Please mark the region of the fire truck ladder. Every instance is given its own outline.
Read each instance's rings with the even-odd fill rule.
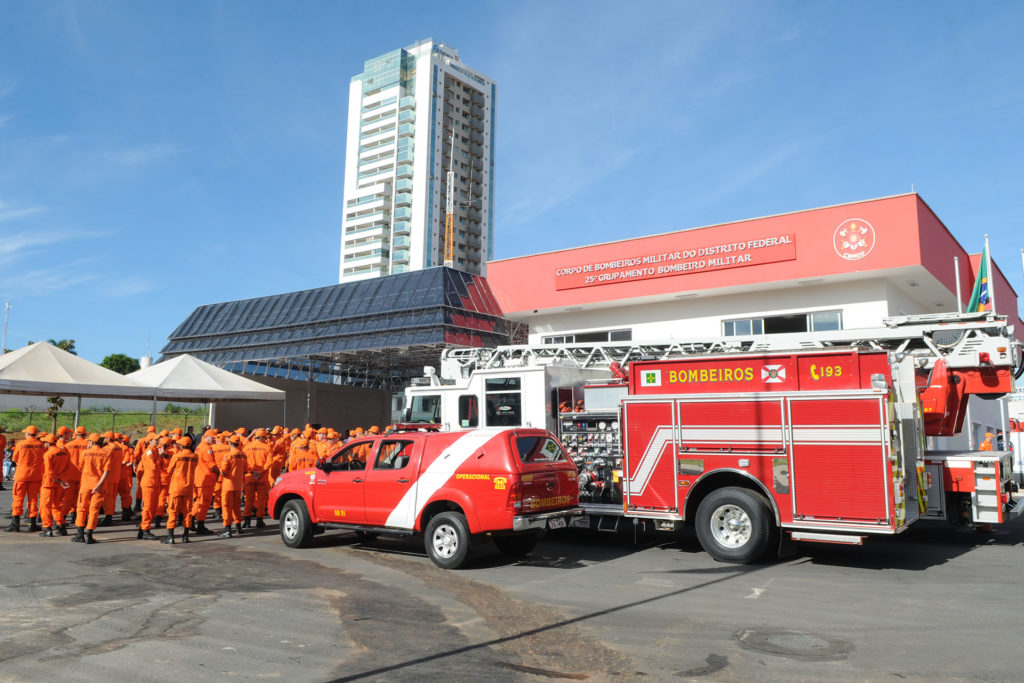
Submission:
[[[446,377],[456,368],[464,376],[474,369],[504,368],[559,364],[585,368],[608,368],[614,361],[624,368],[630,361],[670,359],[692,355],[754,353],[837,348],[857,348],[867,350],[881,350],[912,355],[918,367],[929,369],[937,358],[945,358],[948,367],[975,367],[978,363],[980,353],[990,353],[992,361],[999,365],[1012,365],[1018,377],[1024,369],[1020,356],[1020,346],[1004,316],[983,313],[910,315],[883,319],[884,327],[801,333],[792,333],[752,336],[737,336],[655,342],[617,342],[582,344],[517,345],[492,348],[448,348],[441,354]]]

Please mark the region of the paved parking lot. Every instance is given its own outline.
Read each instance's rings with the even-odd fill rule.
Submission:
[[[1020,576],[1024,524],[1016,523],[988,535],[929,522],[898,538],[873,541],[864,547],[804,546],[777,562],[746,567],[718,564],[700,550],[692,534],[645,538],[569,531],[544,539],[526,562],[508,561],[489,544],[480,544],[466,570],[442,572],[426,559],[419,539],[379,539],[365,545],[343,532],[318,537],[314,548],[293,551],[282,546],[275,526],[235,539],[202,538],[191,544],[170,546],[134,540],[134,527],[124,524],[97,532],[98,544],[87,546],[25,533],[0,535],[0,680],[266,680],[461,680],[620,679],[795,680],[958,679],[1019,680],[1019,617],[1024,606]],[[9,510],[10,492],[0,493],[0,509]]]

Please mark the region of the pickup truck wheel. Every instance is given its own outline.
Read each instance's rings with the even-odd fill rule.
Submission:
[[[528,555],[535,547],[538,541],[537,535],[533,533],[511,536],[495,536],[494,541],[496,546],[501,553],[513,557],[522,557]]]
[[[309,545],[312,538],[312,528],[306,504],[300,500],[290,500],[285,504],[280,517],[280,532],[284,545],[293,548],[301,548]]]
[[[446,569],[456,569],[464,563],[469,553],[470,547],[470,535],[464,514],[454,512],[443,512],[433,517],[427,525],[425,537],[425,548],[428,556],[436,566]]]
[[[697,538],[702,546],[716,561],[745,564],[754,562],[765,554],[772,537],[773,527],[769,505],[764,496],[754,491],[739,487],[726,487],[712,492],[699,504],[695,522]]]

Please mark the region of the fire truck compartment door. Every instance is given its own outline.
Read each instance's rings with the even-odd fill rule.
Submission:
[[[625,450],[623,468],[625,480],[624,495],[626,509],[647,511],[678,511],[678,495],[675,483],[674,402],[670,400],[647,402],[627,402],[623,404],[625,431]]]
[[[826,398],[821,397],[807,398],[792,397],[788,401],[791,441],[794,520],[798,522],[819,521],[838,522],[843,524],[890,525],[891,504],[894,494],[890,485],[890,468],[887,458],[885,415],[880,399],[874,397]]]

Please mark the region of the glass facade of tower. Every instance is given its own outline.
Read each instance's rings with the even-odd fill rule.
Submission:
[[[455,207],[453,213],[453,267],[470,272],[481,273],[485,262],[493,256],[494,83],[460,62],[458,52],[443,43],[427,40],[364,62],[364,72],[351,79],[341,259],[339,282],[428,268],[443,263],[448,170],[453,171]]]

